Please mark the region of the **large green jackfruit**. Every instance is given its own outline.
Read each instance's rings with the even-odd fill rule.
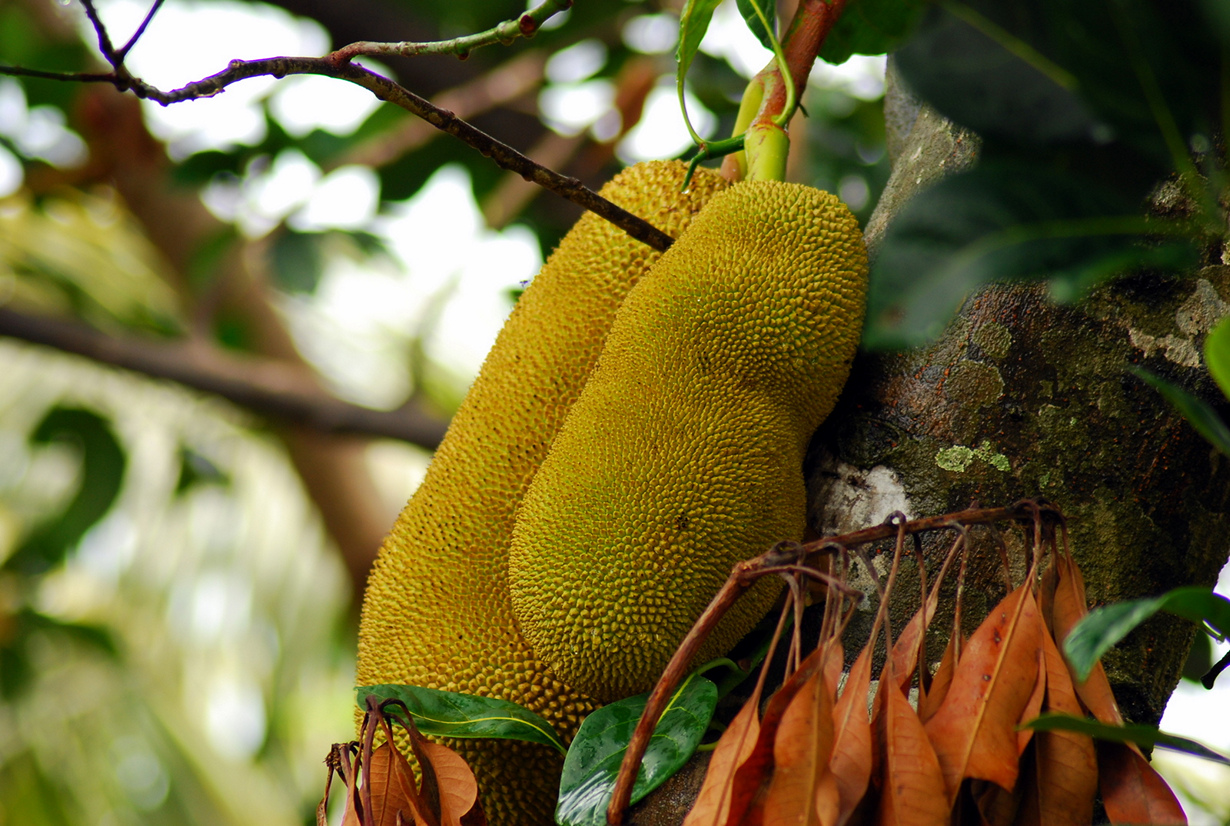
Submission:
[[[868,261],[857,221],[835,197],[807,186],[765,181],[738,184],[713,198],[685,233],[629,295],[619,310],[596,368],[556,438],[519,509],[510,558],[513,611],[528,642],[559,678],[601,702],[650,689],[679,643],[739,560],[752,557],[782,539],[802,538],[806,501],[801,466],[809,437],[832,408],[845,381],[860,337]],[[697,661],[722,654],[762,616],[774,599],[777,584],[765,581],[739,603],[714,632]]]
[[[661,255],[590,213],[585,215],[564,239],[520,299],[454,419],[421,484],[385,540],[368,583],[360,627],[357,684],[402,683],[516,701],[543,715],[569,740],[594,703],[553,675],[520,634],[513,619],[507,579],[508,553],[515,510],[558,429],[595,363],[615,311],[632,286]],[[551,824],[562,759],[547,747],[509,741],[460,740],[451,743],[475,770],[488,820],[493,824]],[[710,172],[697,177],[686,194],[680,194],[685,166],[655,161],[621,172],[601,193],[675,238],[725,180]]]

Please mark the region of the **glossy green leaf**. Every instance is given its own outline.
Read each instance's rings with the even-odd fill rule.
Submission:
[[[766,49],[772,50],[772,40],[765,25],[766,21],[776,30],[776,8],[775,4],[766,0],[737,0],[737,6],[743,18],[749,29]]]
[[[1132,372],[1156,389],[1176,408],[1201,435],[1223,454],[1230,456],[1230,429],[1210,405],[1183,389],[1140,368],[1133,368]]]
[[[1064,652],[1080,679],[1084,680],[1102,655],[1140,624],[1158,612],[1163,610],[1208,627],[1223,637],[1230,631],[1230,601],[1204,587],[1193,586],[1175,589],[1161,596],[1111,604],[1092,611],[1073,628],[1063,643]]]
[[[649,694],[643,694],[604,706],[587,717],[568,751],[562,777],[555,819],[560,826],[606,826],[606,812],[624,754],[646,704]],[[713,682],[693,674],[679,687],[655,729],[633,788],[631,802],[638,801],[677,771],[694,752],[706,730],[717,701],[717,689]]]
[[[1142,724],[1131,724],[1119,726],[1101,723],[1095,720],[1054,713],[1046,713],[1020,727],[1040,731],[1068,731],[1086,735],[1096,739],[1115,742],[1130,743],[1149,748],[1156,746],[1194,755],[1230,766],[1230,759],[1193,740],[1166,733],[1154,726]]]
[[[896,51],[916,27],[927,4],[922,0],[848,0],[841,16],[830,31],[819,54],[820,58],[833,65],[842,64],[854,54],[877,55]]]
[[[375,695],[382,700],[395,699],[405,704],[422,734],[463,738],[487,738],[520,740],[548,745],[562,753],[566,751],[561,739],[550,724],[540,716],[517,704],[507,701],[443,691],[415,686],[386,684],[356,687],[356,700],[361,709],[367,695]]]
[[[1206,338],[1204,346],[1205,363],[1214,379],[1225,396],[1230,400],[1230,315],[1221,320]]]
[[[1183,226],[1152,223],[1133,213],[1134,205],[1078,175],[1050,170],[1021,161],[987,162],[970,171],[949,177],[914,197],[895,218],[886,233],[871,274],[864,346],[875,350],[916,346],[938,335],[967,295],[990,282],[1048,279],[1055,298],[1076,298],[1104,279],[1144,267],[1169,268],[1188,264],[1194,255]],[[1170,233],[1173,240],[1163,243],[1147,240],[1147,233]]]
[[[677,68],[677,81],[680,88],[710,24],[715,9],[722,0],[687,0],[680,17],[680,33],[676,52]]]

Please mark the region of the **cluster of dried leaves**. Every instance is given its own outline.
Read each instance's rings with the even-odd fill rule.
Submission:
[[[1085,682],[1078,682],[1058,645],[1086,612],[1084,581],[1067,547],[1035,517],[1033,551],[1025,581],[1006,596],[968,639],[959,630],[967,542],[962,529],[929,592],[923,580],[923,605],[894,642],[886,616],[906,536],[902,528],[871,636],[842,683],[843,655],[841,636],[852,609],[845,609],[844,589],[831,589],[819,645],[800,662],[793,643],[789,658],[798,664],[760,711],[764,678],[718,742],[701,792],[684,825],[771,824],[838,826],[845,824],[1033,824],[1086,826],[1091,823],[1099,791],[1110,823],[1186,824],[1177,799],[1134,744],[1093,742],[1088,736],[1065,731],[1037,731],[1019,726],[1047,711],[1094,718],[1118,726],[1123,721],[1100,663]],[[958,552],[962,561],[958,577],[954,629],[934,675],[921,657],[943,579]],[[887,652],[877,685],[872,679],[872,652],[882,629]]]
[[[448,747],[427,740],[417,729],[405,707],[397,701],[369,697],[359,740],[334,745],[326,761],[328,772],[324,795],[317,809],[317,826],[326,826],[330,784],[335,773],[343,780],[346,790],[341,826],[486,826],[486,819],[477,798],[477,785],[473,774],[463,759]],[[422,780],[417,782],[415,772],[407,759],[395,746],[391,722],[404,726]],[[384,740],[379,746],[373,747],[377,731],[383,731]],[[401,705],[403,715],[388,709]]]

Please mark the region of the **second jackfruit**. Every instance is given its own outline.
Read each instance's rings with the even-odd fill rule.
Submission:
[[[518,511],[510,555],[512,607],[520,629],[538,657],[562,680],[601,702],[647,690],[737,561],[756,555],[778,540],[801,538],[806,511],[801,465],[809,437],[832,408],[849,372],[860,334],[866,290],[867,256],[856,219],[834,196],[806,186],[766,181],[739,184],[717,195],[621,305],[594,372],[564,422]],[[767,610],[777,591],[766,581],[728,613],[697,658],[701,661],[727,651]]]

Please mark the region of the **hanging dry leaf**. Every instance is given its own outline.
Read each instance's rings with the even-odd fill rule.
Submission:
[[[867,706],[871,673],[870,650],[870,646],[864,648],[850,669],[843,692],[834,707],[834,747],[829,766],[839,790],[840,804],[836,823],[840,826],[844,825],[866,794],[872,770],[873,754],[873,742]]]
[[[1046,667],[1044,649],[1039,645],[1037,653],[1038,663],[1037,677],[1034,685],[1034,689],[1018,721],[1018,726],[1037,717],[1042,709],[1046,688]],[[1029,728],[1017,728],[1017,739],[1018,755],[1023,755],[1034,734],[1033,730]],[[1039,632],[1040,638],[1046,636],[1045,626],[1039,622]]]
[[[826,797],[823,802],[828,820],[818,820],[817,801],[823,775],[832,775],[828,767],[834,741],[832,698],[828,690],[824,671],[820,670],[808,679],[792,699],[782,716],[773,744],[773,769],[764,804],[764,826],[810,826],[819,822],[823,826],[833,826],[837,807],[837,786],[831,778],[823,785],[823,796],[832,793],[832,800]]]
[[[1071,629],[1088,613],[1083,578],[1074,560],[1057,554],[1052,562],[1057,578],[1052,609],[1052,620],[1055,642],[1061,646]],[[1118,707],[1102,664],[1098,661],[1084,682],[1077,681],[1074,670],[1069,666],[1068,671],[1080,701],[1098,721],[1112,725],[1123,725],[1124,719]]]
[[[386,741],[372,751],[370,764],[364,774],[364,782],[368,785],[371,797],[372,811],[366,820],[369,826],[398,826],[399,816],[406,823],[430,823],[422,800],[416,789],[414,773],[405,757]]]
[[[1096,747],[1100,790],[1108,818],[1112,824],[1152,824],[1156,826],[1186,826],[1187,821],[1181,806],[1168,786],[1133,745],[1109,742],[1099,742]]]
[[[422,753],[431,764],[439,787],[439,821],[442,826],[462,826],[462,819],[475,805],[477,798],[477,784],[473,773],[462,757],[446,746],[428,741],[422,745]]]
[[[897,685],[896,675],[891,673],[891,665],[887,665],[881,676],[876,699],[883,738],[880,746],[883,751],[881,795],[877,821],[881,826],[946,826],[949,821],[950,805],[944,793],[944,778],[937,756],[915,711]]]
[[[1006,790],[991,782],[977,780],[969,782],[970,796],[985,826],[1012,826],[1017,822],[1018,810],[1023,796],[1022,787],[1032,779],[1033,769],[1033,757],[1032,750],[1028,750],[1022,759],[1017,783],[1012,790]]]
[[[965,640],[954,633],[950,638],[940,661],[939,667],[932,678],[930,687],[925,696],[920,697],[918,713],[921,720],[925,723],[932,718],[941,705],[948,692],[956,666],[957,644],[960,638],[963,649]]]
[[[844,668],[844,648],[840,638],[836,637],[825,643],[826,647],[823,668],[824,677],[830,698],[837,698],[841,675]]]
[[[1098,774],[1093,741],[1088,736],[1066,731],[1037,731],[1034,736],[1036,769],[1032,783],[1026,786],[1020,822],[1032,826],[1085,826],[1092,822],[1094,800],[1098,783]],[[1083,716],[1082,710],[1063,659],[1051,635],[1043,630],[1042,647],[1046,673],[1046,698],[1043,707],[1048,711]]]
[[[920,651],[920,644],[924,636],[924,629],[929,626],[937,608],[940,582],[938,580],[930,593],[925,604],[918,609],[910,621],[902,630],[892,649],[893,668],[899,686],[905,691],[917,667]]]
[[[759,703],[760,693],[759,688],[746,703],[722,735],[711,757],[704,781],[695,803],[684,821],[684,826],[726,826],[729,822],[731,796],[735,773],[751,754],[757,741],[759,730]]]
[[[1000,602],[972,636],[964,650],[942,705],[924,725],[942,767],[950,806],[954,802],[962,779],[972,777],[992,781],[1004,788],[1013,788],[1018,772],[1018,740],[1015,728],[1038,679],[1039,616],[1028,581]]]

